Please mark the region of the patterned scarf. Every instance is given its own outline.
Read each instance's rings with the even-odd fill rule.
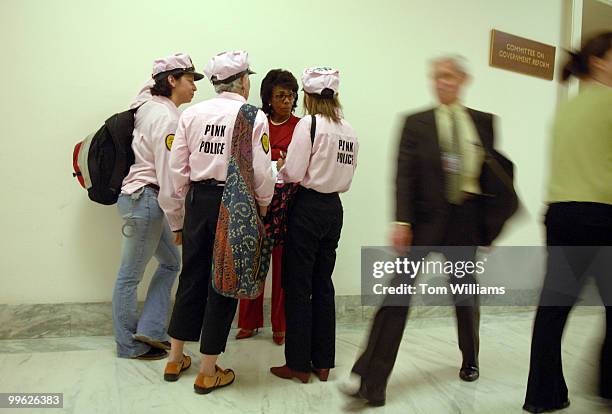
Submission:
[[[227,176],[221,202],[215,237],[213,263],[213,288],[221,295],[238,299],[254,299],[261,294],[270,264],[271,242],[267,236],[263,223],[259,215],[254,193],[254,187],[252,143],[253,127],[258,108],[245,103],[238,112],[233,132]]]

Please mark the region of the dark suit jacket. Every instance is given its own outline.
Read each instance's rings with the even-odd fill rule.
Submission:
[[[413,245],[433,246],[442,244],[448,223],[450,205],[446,199],[445,175],[442,168],[440,148],[434,109],[407,116],[402,133],[399,147],[396,180],[396,221],[411,222],[413,230]],[[472,119],[485,151],[490,153],[493,149],[494,141],[493,115],[467,108],[468,112]]]

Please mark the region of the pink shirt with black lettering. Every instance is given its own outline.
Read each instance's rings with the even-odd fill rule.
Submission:
[[[297,123],[288,150],[285,164],[278,174],[284,182],[299,183],[304,187],[323,193],[346,192],[350,187],[357,164],[358,140],[354,131],[348,122],[342,119],[338,124],[320,115],[316,115],[316,126],[314,143],[311,143],[311,116],[306,116]]]
[[[173,198],[183,199],[188,191],[190,182],[211,179],[226,181],[234,125],[240,108],[246,101],[240,94],[224,92],[214,98],[195,105],[184,111],[179,120],[170,158],[170,173],[174,188]],[[268,125],[268,121],[263,111],[258,111],[253,128],[252,141],[255,197],[258,204],[262,206],[269,205],[273,195],[275,179],[272,173]],[[182,229],[184,214],[183,204],[167,214],[172,231]]]

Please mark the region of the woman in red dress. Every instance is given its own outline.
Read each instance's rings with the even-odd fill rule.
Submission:
[[[262,102],[262,109],[268,116],[272,157],[273,163],[284,156],[291,141],[294,129],[300,118],[292,115],[297,105],[298,84],[296,79],[290,72],[279,69],[270,70],[262,81],[260,93]],[[270,205],[265,221],[268,233],[273,239],[274,247],[272,251],[272,281],[271,320],[274,342],[279,345],[284,344],[285,334],[284,294],[281,285],[281,262],[284,237],[286,232],[286,224],[287,205],[296,188],[296,184],[285,184],[277,181],[273,200]],[[263,292],[257,299],[240,301],[239,310],[239,331],[235,339],[245,339],[251,337],[257,333],[259,328],[263,327]]]

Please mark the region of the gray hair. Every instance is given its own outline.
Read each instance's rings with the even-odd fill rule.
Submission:
[[[241,77],[229,83],[222,83],[214,85],[213,85],[216,93],[218,94],[224,92],[231,92],[238,93],[242,92],[242,83],[241,81],[242,77]]]
[[[433,59],[431,59],[430,63],[432,67],[436,65],[441,63],[445,63],[449,62],[452,63],[459,72],[465,75],[469,75],[469,65],[467,60],[464,56],[456,54],[451,54],[447,55],[442,55]]]

